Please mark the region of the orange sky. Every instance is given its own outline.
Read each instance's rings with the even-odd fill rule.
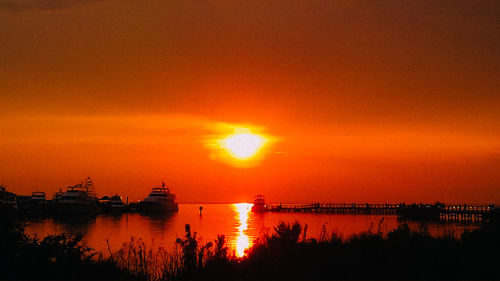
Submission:
[[[171,1],[105,0],[81,1],[3,0],[0,4],[0,181],[15,193],[27,194],[37,189],[50,193],[92,176],[99,195],[118,192],[134,201],[146,196],[151,187],[165,180],[178,195],[179,201],[250,201],[258,192],[275,202],[345,201],[372,202],[426,201],[500,203],[500,94],[499,90],[500,8],[498,1],[260,1]],[[256,159],[244,165],[228,161],[208,143],[231,133],[235,126],[249,127],[272,138]]]

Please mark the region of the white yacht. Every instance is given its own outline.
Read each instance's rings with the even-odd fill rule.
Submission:
[[[139,202],[139,210],[143,212],[167,212],[171,211],[174,212],[178,211],[178,205],[176,201],[176,196],[170,192],[169,188],[163,183],[162,188],[153,188],[151,192],[148,197],[143,200]]]
[[[0,208],[6,208],[13,209],[17,209],[17,205],[16,194],[6,191],[6,186],[0,185]]]
[[[96,213],[100,211],[100,209],[98,205],[98,201],[95,195],[92,180],[88,177],[85,182],[86,183],[81,183],[74,186],[69,186],[66,192],[65,192],[54,202],[56,210],[60,213]]]
[[[117,194],[114,194],[116,195],[110,197],[103,205],[104,207],[102,208],[106,210],[103,211],[114,212],[122,212],[126,210],[127,206],[124,202],[123,203],[122,197]]]

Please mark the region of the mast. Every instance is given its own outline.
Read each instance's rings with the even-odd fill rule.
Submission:
[[[90,177],[88,177],[86,178],[84,186],[86,191],[90,198],[91,197],[96,197],[95,189],[92,181]]]

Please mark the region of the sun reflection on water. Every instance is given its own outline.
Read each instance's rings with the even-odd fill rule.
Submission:
[[[239,222],[238,231],[238,235],[236,241],[235,249],[237,257],[241,257],[245,255],[245,250],[251,246],[251,243],[247,234],[245,233],[248,228],[248,215],[253,205],[248,203],[240,203],[238,204],[233,204],[233,208],[234,207],[237,214],[236,218]]]

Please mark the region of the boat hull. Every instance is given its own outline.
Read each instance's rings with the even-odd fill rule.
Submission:
[[[178,210],[178,204],[176,203],[165,203],[155,202],[145,201],[141,201],[138,206],[138,210],[141,212],[148,213],[169,212],[177,212]]]
[[[122,213],[128,211],[128,209],[127,205],[123,204],[124,205],[117,205],[105,204],[103,205],[102,206],[102,211],[108,213]]]
[[[100,209],[96,202],[82,202],[74,201],[72,202],[58,202],[54,204],[54,208],[57,213],[64,214],[95,214],[100,212]]]
[[[266,206],[264,205],[265,206],[259,205],[253,205],[251,211],[254,212],[265,212],[266,210]]]

